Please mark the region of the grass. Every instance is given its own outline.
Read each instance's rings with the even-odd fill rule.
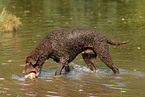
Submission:
[[[15,16],[15,15],[10,13],[6,11],[5,10],[4,8],[0,16],[0,32],[3,32],[1,33],[6,32],[12,32],[17,31],[20,27],[21,25],[22,27],[22,24],[20,20],[21,19]]]

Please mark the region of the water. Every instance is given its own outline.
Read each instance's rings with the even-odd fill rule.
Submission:
[[[116,0],[118,1],[110,0],[94,0],[90,1],[82,0],[29,0],[0,0],[0,12],[4,8],[20,17],[23,24],[23,26],[18,32],[14,33],[5,33],[2,35],[0,35],[0,97],[125,97],[143,97],[145,94],[145,70],[144,72],[145,64],[145,28],[144,24],[145,18],[145,5],[144,7],[145,1],[143,0]],[[114,75],[111,70],[107,67],[97,58],[95,64],[99,70],[96,71],[96,73],[91,71],[90,70],[83,61],[80,55],[70,64],[71,72],[67,74],[63,73],[61,77],[55,77],[54,74],[58,66],[52,59],[48,60],[45,63],[40,77],[35,80],[25,79],[22,73],[23,68],[25,64],[25,58],[36,46],[44,37],[48,32],[54,29],[74,28],[76,27],[85,28],[89,28],[94,29],[98,31],[112,39],[118,41],[130,40],[132,42],[126,45],[118,46],[109,46],[111,55],[114,62],[117,67],[119,67],[120,73],[119,75]]]

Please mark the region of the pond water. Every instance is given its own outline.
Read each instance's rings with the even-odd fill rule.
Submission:
[[[143,0],[77,0],[7,0],[0,0],[0,12],[4,8],[20,17],[23,24],[23,26],[20,30],[15,33],[5,33],[0,35],[0,97],[143,97],[145,94],[145,21],[145,1]],[[55,29],[74,28],[89,28],[94,29],[106,36],[116,41],[130,40],[132,42],[126,45],[116,46],[109,46],[111,55],[115,65],[119,68],[121,74],[114,75],[111,70],[107,67],[97,57],[95,64],[99,70],[99,71],[95,73],[90,70],[83,61],[80,55],[70,64],[71,68],[71,72],[67,74],[63,74],[59,77],[55,77],[54,74],[58,66],[59,65],[50,59],[45,62],[41,75],[37,79],[33,80],[29,79],[24,79],[24,75],[22,73],[25,63],[25,58],[36,46],[44,37],[48,32]]]

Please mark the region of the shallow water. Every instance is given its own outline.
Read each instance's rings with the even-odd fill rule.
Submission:
[[[144,0],[139,0],[134,1],[130,0],[120,0],[116,1],[112,0],[94,0],[90,1],[80,0],[27,0],[0,0],[0,12],[4,8],[15,14],[20,17],[23,24],[23,26],[18,32],[14,33],[5,33],[0,35],[0,97],[66,97],[143,97],[145,94],[145,82],[145,64],[145,27],[144,23],[145,19],[145,11]],[[45,62],[42,72],[40,76],[34,80],[29,79],[25,79],[22,73],[23,68],[25,64],[25,58],[36,46],[44,37],[47,33],[54,29],[75,28],[77,27],[82,28],[89,28],[94,29],[114,40],[119,41],[129,40],[132,42],[126,45],[116,46],[110,46],[110,53],[115,65],[120,69],[120,74],[114,75],[111,70],[107,67],[97,58],[95,64],[98,69],[96,72],[92,72],[86,65],[83,61],[80,55],[70,64],[71,72],[67,74],[63,73],[62,76],[56,77],[55,78],[54,74],[58,66],[59,65],[50,59]]]

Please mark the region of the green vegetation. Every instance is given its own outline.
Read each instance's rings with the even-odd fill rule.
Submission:
[[[1,33],[6,32],[10,32],[17,31],[20,27],[21,25],[22,27],[22,24],[20,20],[20,18],[18,18],[14,15],[6,11],[5,10],[4,8],[0,16],[0,32],[3,32]]]

